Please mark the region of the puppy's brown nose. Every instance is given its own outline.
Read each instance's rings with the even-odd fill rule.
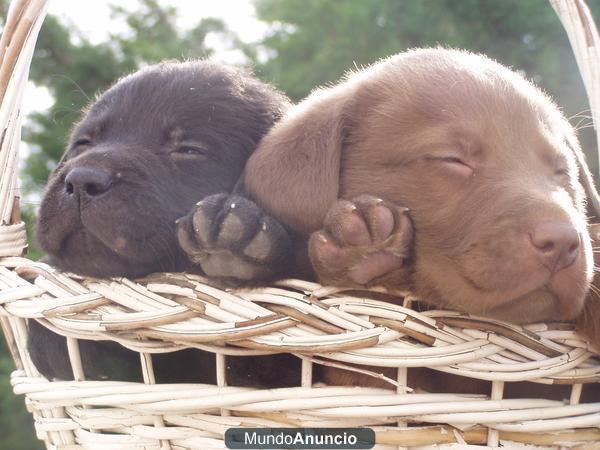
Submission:
[[[78,196],[86,195],[89,196],[96,196],[105,192],[110,188],[111,182],[111,175],[102,170],[88,167],[75,167],[69,171],[65,178],[65,189],[68,194],[72,194]]]
[[[571,224],[561,221],[547,221],[537,224],[530,234],[530,240],[542,264],[553,272],[557,272],[573,264],[577,258],[579,253],[579,235],[576,230]]]

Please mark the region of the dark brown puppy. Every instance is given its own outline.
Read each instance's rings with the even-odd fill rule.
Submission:
[[[455,50],[425,49],[399,54],[352,75],[334,87],[317,91],[294,108],[266,137],[247,164],[246,185],[250,195],[264,208],[306,239],[312,232],[310,250],[313,266],[321,282],[351,285],[382,285],[395,290],[408,290],[433,304],[520,323],[548,320],[579,319],[594,344],[600,344],[598,301],[587,296],[593,273],[592,250],[586,222],[586,195],[597,197],[573,128],[549,98],[518,74],[485,57]]]
[[[187,214],[198,201],[212,194],[232,192],[249,156],[265,133],[289,105],[282,94],[237,69],[204,61],[183,63],[167,63],[147,68],[122,79],[97,100],[74,129],[65,155],[50,177],[39,213],[37,239],[53,265],[63,270],[95,276],[137,276],[157,271],[179,271],[191,268],[186,254],[179,249],[176,232],[176,220]]]
[[[251,278],[263,272],[264,262],[276,268],[281,255],[273,254],[256,243],[270,244],[260,236],[267,230],[269,238],[287,236],[283,230],[265,220],[251,203],[230,195],[249,156],[263,136],[289,105],[282,94],[240,70],[207,61],[180,62],[165,63],[149,67],[122,79],[97,99],[74,129],[64,156],[50,177],[39,212],[37,238],[50,263],[62,270],[93,276],[142,276],[155,271],[201,271],[188,257],[201,264],[205,274],[216,277]],[[29,347],[34,363],[47,378],[72,378],[64,340],[32,320]],[[82,341],[82,356],[88,377],[96,378],[120,373],[123,378],[131,378],[132,371],[139,371],[139,361],[134,354],[110,343],[101,344]],[[208,233],[196,233],[190,226],[192,213],[181,222],[179,237],[184,240],[184,252],[178,243],[176,220],[189,213],[192,209],[196,215],[209,216],[213,229]],[[210,381],[210,365],[201,362],[192,370],[193,358],[183,358],[184,365],[178,369],[181,375],[197,369],[200,378]],[[249,233],[239,234],[236,227],[240,213],[253,229]],[[167,358],[166,368],[173,369],[173,359],[158,356],[157,363]],[[219,243],[219,253],[211,253],[212,243]],[[239,204],[234,211],[228,207],[233,201]],[[207,197],[197,208],[195,203]],[[275,248],[285,248],[281,242]]]

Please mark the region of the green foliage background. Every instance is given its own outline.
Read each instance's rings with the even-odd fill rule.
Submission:
[[[22,186],[31,202],[23,202],[24,214],[31,224],[38,198],[49,173],[60,156],[70,128],[82,109],[117,78],[143,65],[165,59],[210,57],[213,51],[207,44],[207,34],[215,34],[231,48],[239,49],[260,77],[277,85],[295,100],[303,99],[314,87],[335,82],[346,70],[362,66],[411,47],[440,45],[460,47],[487,54],[523,72],[547,90],[582,129],[580,135],[592,169],[597,172],[594,136],[589,127],[589,112],[579,74],[565,34],[559,21],[546,0],[254,0],[258,19],[268,24],[268,34],[258,43],[241,42],[234,30],[228,30],[221,20],[210,18],[200,19],[192,29],[182,30],[176,25],[177,11],[165,0],[140,0],[134,13],[114,6],[113,15],[127,24],[128,32],[111,35],[107,42],[96,44],[90,42],[83,32],[65,24],[58,18],[49,15],[40,34],[30,77],[38,85],[47,87],[55,100],[48,111],[33,114],[24,130],[24,139],[31,148],[22,172]],[[34,450],[43,446],[35,439],[31,421],[24,409],[23,400],[12,395],[8,375],[15,368],[3,344],[0,348],[0,450]],[[587,0],[595,17],[600,17],[600,0]],[[0,0],[1,17],[5,16],[7,0]],[[32,243],[32,257],[41,255]]]

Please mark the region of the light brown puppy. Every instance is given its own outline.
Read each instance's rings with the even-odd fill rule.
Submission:
[[[311,232],[310,256],[320,282],[356,285],[381,285],[393,289],[408,290],[430,303],[519,323],[580,318],[581,325],[596,344],[600,344],[600,307],[597,299],[587,296],[593,274],[592,248],[587,227],[586,196],[594,200],[587,207],[597,207],[597,196],[573,128],[552,101],[523,77],[486,57],[456,50],[422,49],[399,54],[351,75],[335,86],[314,92],[273,128],[250,159],[246,169],[247,192],[264,208],[307,240]]]

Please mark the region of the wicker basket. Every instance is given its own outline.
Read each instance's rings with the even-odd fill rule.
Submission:
[[[370,426],[376,431],[377,449],[420,448],[477,448],[529,446],[536,448],[600,448],[600,403],[579,404],[583,384],[600,382],[600,359],[595,351],[566,324],[538,324],[522,327],[447,311],[414,312],[407,297],[392,303],[376,300],[376,295],[329,288],[298,280],[286,280],[262,289],[225,291],[209,286],[203,278],[187,274],[156,274],[142,280],[112,279],[85,279],[21,257],[27,242],[15,199],[17,150],[20,138],[20,104],[35,41],[45,13],[46,0],[20,0],[13,2],[1,44],[0,92],[2,128],[0,207],[0,321],[18,369],[11,375],[15,393],[25,394],[26,403],[33,416],[38,437],[51,449],[199,449],[224,448],[223,436],[226,429],[234,426],[261,427],[320,426],[327,427]],[[229,355],[257,355],[286,351],[302,359],[301,385],[295,388],[263,389],[228,386],[225,369]],[[78,349],[78,339],[112,340],[138,352],[145,383],[85,381]],[[216,354],[217,385],[196,384],[156,385],[150,355],[189,347],[208,350]],[[75,381],[51,382],[40,376],[31,362],[26,349],[27,319],[34,319],[67,338]],[[406,386],[407,373],[415,367],[429,367],[442,372],[491,381],[489,395],[461,395],[443,392],[417,393]],[[387,380],[392,389],[312,385],[311,375],[313,363],[343,367],[360,363],[363,373]],[[545,399],[503,399],[505,384],[519,381],[572,386],[569,403]],[[585,5],[570,1],[552,3],[579,26],[574,33],[597,39]],[[597,66],[584,57],[579,63],[598,81]],[[396,379],[383,378],[378,367],[397,367]],[[587,16],[589,29],[583,34],[581,22]],[[583,46],[589,56],[593,45]]]

